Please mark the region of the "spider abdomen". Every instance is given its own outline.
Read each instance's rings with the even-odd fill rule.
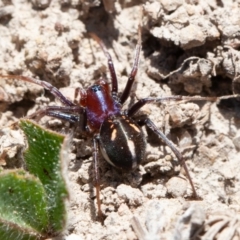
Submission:
[[[127,116],[123,115],[116,115],[107,118],[101,126],[99,139],[101,152],[106,160],[112,165],[117,168],[124,170],[131,170],[137,167],[145,157],[145,139],[142,130],[135,121]]]

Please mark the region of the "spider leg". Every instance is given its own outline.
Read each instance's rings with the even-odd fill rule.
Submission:
[[[153,103],[160,103],[166,101],[172,101],[170,100],[177,101],[182,101],[180,100],[187,101],[213,101],[213,102],[225,99],[233,98],[237,98],[240,97],[240,95],[239,94],[236,94],[232,95],[227,95],[219,97],[210,97],[192,96],[184,96],[178,95],[166,97],[157,98],[153,98],[149,97],[150,98],[144,98],[139,100],[127,110],[127,114],[128,116],[132,116],[146,104]]]
[[[189,181],[193,192],[193,196],[196,198],[197,198],[197,194],[191,177],[184,159],[181,153],[180,152],[170,140],[163,134],[149,118],[145,118],[140,120],[140,125],[145,125],[151,129],[151,130],[157,134],[159,138],[161,138],[166,145],[170,148],[177,158],[181,166],[183,166],[184,169],[187,177]]]
[[[58,89],[49,83],[45,81],[30,77],[23,76],[17,75],[0,75],[1,78],[7,78],[21,80],[27,82],[33,83],[41,86],[45,89],[50,91],[63,105],[68,106],[75,106],[75,104],[73,103],[64,96],[62,94]]]
[[[38,111],[26,117],[29,118],[34,118],[37,120],[41,119],[44,116],[51,116],[59,119],[68,121],[69,122],[78,122],[79,120],[79,116],[80,114],[84,114],[85,110],[85,109],[79,106],[75,106],[71,107],[67,106],[49,106],[47,107]]]
[[[114,66],[111,56],[107,50],[106,46],[105,45],[99,37],[93,33],[90,33],[90,35],[100,46],[106,57],[108,61],[108,66],[111,77],[112,87],[112,95],[113,97],[117,97],[118,89],[118,83]]]
[[[227,99],[235,97],[239,97],[239,95],[234,94],[236,95],[230,95],[219,97],[205,97],[195,96],[191,97],[185,96],[174,96],[158,98],[147,98],[141,99],[132,106],[126,112],[126,114],[130,117],[131,117],[146,104],[153,103],[160,103],[164,101],[168,101],[172,100],[177,101],[181,100],[190,101],[216,101],[224,99]],[[151,129],[164,141],[166,145],[170,147],[170,148],[176,156],[181,165],[183,166],[187,176],[192,188],[194,196],[197,197],[196,191],[194,186],[185,161],[181,153],[180,152],[168,138],[160,131],[150,119],[146,118],[144,119],[139,119],[138,122],[141,125],[145,125],[149,127]]]
[[[133,84],[135,80],[136,75],[138,70],[139,60],[141,48],[141,28],[139,24],[138,33],[138,41],[136,46],[134,62],[133,67],[132,69],[126,85],[124,90],[120,98],[120,103],[122,104],[126,101],[130,94]]]

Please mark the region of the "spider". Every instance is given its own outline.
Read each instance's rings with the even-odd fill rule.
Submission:
[[[78,124],[81,132],[92,138],[93,142],[93,164],[95,175],[95,182],[98,212],[98,216],[102,217],[100,197],[100,178],[98,166],[99,158],[99,148],[104,159],[116,168],[127,171],[132,171],[144,160],[146,147],[145,138],[141,127],[146,126],[152,130],[173,152],[184,169],[192,189],[193,195],[197,199],[197,194],[186,164],[181,153],[168,138],[164,135],[148,117],[144,116],[134,116],[146,104],[172,100],[207,100],[214,101],[220,98],[212,97],[194,97],[174,96],[158,98],[144,98],[139,100],[126,110],[122,110],[123,105],[129,97],[138,69],[139,59],[141,48],[141,31],[139,26],[138,35],[138,39],[134,61],[130,75],[122,94],[118,95],[118,83],[112,59],[103,42],[92,32],[91,37],[97,41],[106,56],[111,79],[111,88],[105,79],[100,79],[93,85],[84,90],[77,88],[74,96],[80,95],[81,99],[77,102],[68,100],[59,90],[48,82],[30,77],[15,75],[0,75],[3,78],[8,78],[21,80],[39,85],[48,90],[64,105],[62,106],[48,106],[27,117],[39,119],[46,115],[70,122]]]

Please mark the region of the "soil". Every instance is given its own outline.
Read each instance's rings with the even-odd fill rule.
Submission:
[[[58,88],[68,97],[73,99],[73,88],[87,88],[101,78],[109,78],[107,60],[99,45],[88,35],[91,31],[101,38],[112,57],[119,83],[119,92],[122,92],[132,68],[135,49],[138,39],[138,25],[141,24],[142,46],[137,80],[130,98],[122,108],[126,109],[139,99],[149,97],[155,98],[178,95],[189,96],[223,96],[239,93],[240,85],[239,49],[240,45],[240,0],[207,1],[203,0],[175,0],[143,1],[125,0],[113,1],[39,0],[23,1],[8,0],[0,2],[0,75],[12,74],[35,77],[49,82]],[[158,138],[150,129],[143,128],[147,140],[146,158],[139,168],[129,173],[123,173],[110,165],[100,156],[101,194],[102,210],[106,217],[102,226],[98,219],[92,167],[92,139],[80,135],[71,124],[47,116],[38,121],[43,126],[66,134],[71,140],[71,153],[66,161],[69,161],[68,181],[70,198],[67,203],[68,220],[64,232],[59,238],[71,240],[84,239],[143,239],[240,239],[240,188],[239,184],[240,168],[240,105],[239,98],[233,97],[228,99],[214,102],[204,101],[167,101],[156,104],[148,104],[142,110],[176,146],[184,156],[198,195],[198,200],[192,198],[192,189],[175,155]],[[13,128],[12,124],[24,117],[46,106],[60,105],[49,92],[36,85],[17,80],[0,78],[0,163],[3,168],[14,168],[22,166],[22,152],[26,145],[23,134],[17,127]]]

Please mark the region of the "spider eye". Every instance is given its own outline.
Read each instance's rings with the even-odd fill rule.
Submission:
[[[93,85],[91,88],[92,91],[95,92],[103,90],[101,89],[103,88],[99,85]]]

